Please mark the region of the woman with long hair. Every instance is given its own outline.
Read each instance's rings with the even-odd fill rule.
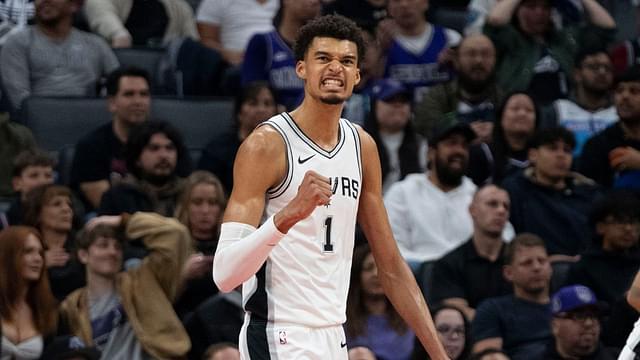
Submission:
[[[179,315],[183,315],[194,310],[197,305],[218,291],[212,279],[212,268],[213,256],[216,250],[219,232],[226,201],[224,189],[219,179],[207,171],[195,171],[186,180],[186,184],[176,209],[175,217],[189,229],[193,243],[194,254],[190,256],[183,269],[182,276],[182,291],[175,303],[176,310]]]
[[[198,165],[198,169],[206,170],[217,176],[221,181],[226,192],[230,193],[233,183],[233,163],[240,144],[253,130],[257,125],[275,115],[277,111],[274,92],[267,82],[258,81],[249,84],[243,88],[236,98],[234,104],[234,128],[229,132],[220,134],[209,142],[203,152]]]
[[[13,359],[27,360],[40,358],[44,347],[44,338],[54,334],[57,323],[56,301],[51,292],[44,262],[44,252],[45,246],[38,231],[34,228],[23,226],[12,226],[0,232],[0,332],[1,338],[0,359],[4,360]]]
[[[414,131],[411,121],[412,116],[411,99],[411,93],[403,84],[393,79],[382,79],[374,83],[371,93],[371,110],[365,122],[364,127],[375,140],[378,150],[381,165],[383,185],[383,193],[395,182],[401,180],[408,174],[423,171],[426,164],[426,154],[427,150],[426,141]]]
[[[42,235],[42,239],[45,246],[45,262],[51,289],[55,297],[61,301],[74,290],[85,285],[85,275],[84,268],[76,258],[74,242],[74,210],[72,200],[72,194],[69,188],[59,185],[49,184],[35,188],[27,194],[24,206],[24,224],[38,229]]]
[[[356,248],[354,252],[347,306],[347,320],[345,327],[348,344],[350,348],[364,346],[372,350],[379,360],[398,360],[409,359],[413,350],[414,333],[410,330],[385,295],[377,276],[377,268],[369,246],[365,244]]]
[[[491,143],[483,143],[470,147],[468,176],[478,185],[490,183],[499,184],[507,177],[529,166],[528,157],[528,144],[540,123],[539,109],[532,97],[527,92],[513,92],[505,97],[501,105],[498,109],[498,116],[494,125]]]

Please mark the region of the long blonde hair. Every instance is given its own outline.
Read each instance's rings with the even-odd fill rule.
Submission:
[[[216,204],[221,207],[220,217],[217,221],[218,225],[215,231],[215,236],[216,240],[219,232],[219,228],[222,220],[222,215],[227,201],[223,185],[217,177],[208,171],[199,170],[194,172],[186,179],[184,188],[177,205],[174,216],[183,224],[189,228],[190,227],[189,210],[189,204],[193,191],[197,185],[206,184],[214,186],[215,192]]]

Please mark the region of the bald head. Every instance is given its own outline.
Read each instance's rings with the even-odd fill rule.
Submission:
[[[463,38],[458,48],[455,66],[463,81],[480,84],[485,84],[491,79],[494,71],[496,60],[496,53],[495,48],[491,40],[485,34],[473,34]]]
[[[469,209],[474,225],[474,231],[483,233],[492,237],[497,237],[501,236],[503,230],[508,220],[510,204],[509,195],[505,190],[494,185],[486,185],[478,190],[475,194],[470,205]]]

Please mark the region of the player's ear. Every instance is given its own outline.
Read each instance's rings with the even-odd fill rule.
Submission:
[[[304,80],[306,80],[306,67],[304,61],[305,60],[300,60],[298,61],[297,61],[295,69],[298,77]]]
[[[357,86],[359,83],[361,79],[360,73],[360,69],[358,68],[356,68],[355,81],[354,86]]]

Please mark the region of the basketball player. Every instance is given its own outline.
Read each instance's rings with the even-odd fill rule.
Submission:
[[[417,335],[433,359],[446,359],[446,353],[439,342],[426,304],[408,267],[400,256],[388,222],[381,195],[381,172],[375,143],[369,135],[340,116],[344,103],[359,80],[358,62],[364,50],[360,31],[352,21],[340,16],[330,15],[313,20],[300,30],[294,50],[297,59],[296,73],[305,82],[305,99],[296,110],[273,117],[256,129],[241,145],[234,166],[234,187],[226,210],[213,267],[213,278],[221,290],[227,292],[243,283],[243,304],[247,312],[240,336],[240,349],[243,359],[347,359],[347,349],[343,329],[356,217],[369,240],[378,268],[378,275],[388,297]]]

